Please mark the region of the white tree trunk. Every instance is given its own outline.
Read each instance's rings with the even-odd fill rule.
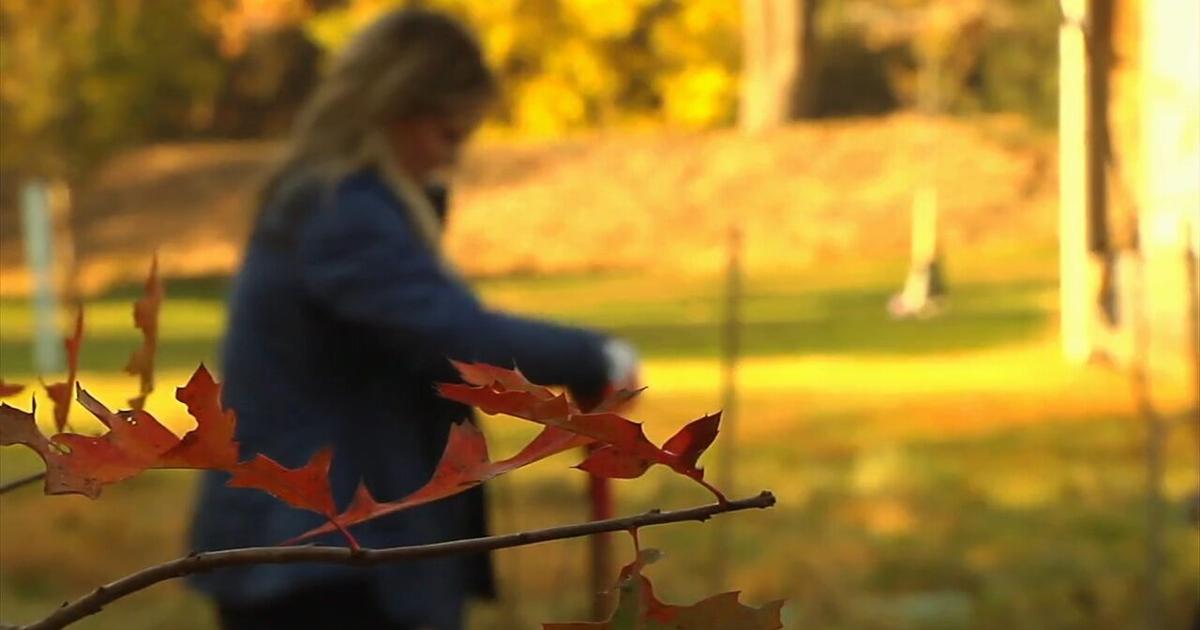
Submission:
[[[772,128],[804,115],[807,108],[807,89],[813,64],[811,54],[816,0],[742,0],[743,38],[743,52],[739,123],[742,130],[752,132]]]

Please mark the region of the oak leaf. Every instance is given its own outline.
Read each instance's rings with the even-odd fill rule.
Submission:
[[[332,449],[324,448],[314,454],[306,465],[293,469],[286,468],[269,457],[259,454],[247,462],[235,464],[229,471],[233,474],[227,486],[260,489],[294,507],[315,512],[331,518],[337,513],[329,480],[329,471],[333,456]]]
[[[552,623],[543,624],[543,630],[775,630],[783,627],[781,619],[782,600],[772,601],[758,608],[740,604],[738,591],[722,593],[688,606],[665,604],[655,596],[651,581],[640,572],[656,550],[640,551],[637,560],[622,569],[617,587],[618,601],[608,620],[597,622]]]
[[[74,392],[78,369],[79,355],[82,341],[83,329],[83,312],[81,307],[77,311],[71,336],[64,339],[67,364],[67,381],[45,385],[46,391],[53,404],[54,419],[56,431],[62,431],[68,423],[72,396]]]
[[[91,498],[98,497],[103,486],[129,478],[146,469],[154,460],[154,451],[170,447],[170,440],[178,440],[146,413],[136,416],[109,413],[102,419],[111,429],[99,437],[67,433],[60,433],[48,438],[41,433],[35,422],[33,410],[29,413],[5,404],[0,406],[0,445],[23,444],[37,453],[46,466],[45,494],[82,494]],[[101,404],[96,411],[104,409]]]
[[[176,468],[212,468],[227,469],[238,463],[239,449],[235,440],[236,418],[234,412],[221,406],[221,388],[204,365],[200,365],[186,385],[176,389],[176,399],[185,405],[189,414],[196,420],[196,427],[184,435],[178,446],[161,457],[161,467]]]
[[[158,337],[159,314],[165,293],[164,287],[158,273],[158,263],[157,256],[153,256],[149,274],[144,284],[143,295],[133,304],[133,318],[135,327],[142,331],[143,339],[142,343],[132,354],[125,368],[126,373],[139,377],[140,384],[139,395],[129,400],[130,407],[135,410],[143,409],[146,397],[154,390],[154,368]]]
[[[476,407],[488,414],[503,413],[576,434],[595,442],[599,446],[577,467],[599,477],[614,478],[636,478],[645,473],[651,465],[662,464],[702,484],[723,501],[725,496],[703,480],[703,471],[697,466],[698,458],[714,440],[719,429],[720,413],[697,419],[679,431],[660,448],[649,441],[640,424],[607,409],[624,407],[641,390],[620,390],[611,394],[597,406],[600,412],[583,413],[563,395],[529,382],[519,371],[476,364],[453,362],[465,384],[438,384],[438,391],[443,397]]]
[[[0,379],[0,398],[15,396],[24,390],[24,386],[19,384],[13,384],[7,383]]]
[[[365,485],[361,483],[347,510],[330,519],[330,523],[304,533],[288,542],[294,542],[358,524],[382,516],[428,503],[460,493],[508,472],[586,443],[583,437],[552,427],[547,427],[519,452],[511,457],[497,462],[490,461],[484,434],[472,421],[452,425],[444,452],[432,477],[424,486],[396,501],[378,502]]]

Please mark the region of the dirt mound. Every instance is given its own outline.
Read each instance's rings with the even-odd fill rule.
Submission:
[[[467,158],[456,188],[447,248],[465,273],[481,275],[639,268],[704,272],[721,267],[729,225],[740,224],[746,243],[747,265],[753,269],[783,269],[830,263],[851,255],[902,253],[908,244],[911,201],[915,188],[928,181],[937,187],[945,247],[960,248],[1017,238],[1053,239],[1053,146],[1009,120],[974,123],[903,116],[801,124],[751,138],[734,133],[614,132],[551,142],[481,142]],[[81,287],[87,292],[142,273],[151,250],[161,251],[166,273],[178,275],[228,273],[235,267],[249,227],[254,189],[273,151],[268,143],[228,143],[153,147],[124,155],[108,164],[80,195],[74,215]],[[0,265],[4,294],[27,291],[13,209],[6,209]]]

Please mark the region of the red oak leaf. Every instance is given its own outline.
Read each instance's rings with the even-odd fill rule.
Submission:
[[[232,478],[227,482],[228,486],[260,489],[295,507],[319,513],[331,518],[337,513],[328,476],[333,454],[331,449],[325,448],[314,454],[308,463],[301,467],[293,469],[286,468],[267,456],[259,454],[249,461],[237,464],[231,468]]]
[[[695,420],[682,428],[663,445],[662,450],[677,461],[673,464],[668,464],[678,472],[690,475],[696,472],[702,473],[697,467],[698,459],[713,442],[718,434],[721,415],[719,412]]]
[[[71,399],[74,392],[78,368],[78,363],[83,331],[83,310],[79,309],[76,315],[72,336],[64,339],[68,370],[66,382],[56,383],[44,386],[53,404],[54,411],[55,427],[57,431],[62,431],[68,422]]]
[[[28,412],[0,403],[0,445],[10,445],[21,444],[26,445],[42,459],[46,467],[45,494],[77,493],[93,497],[98,496],[101,482],[92,476],[83,474],[73,466],[73,462],[63,451],[63,447],[55,444],[43,435],[37,427],[33,412]]]
[[[160,456],[175,447],[181,440],[149,414],[143,411],[134,410],[130,411],[112,412],[77,384],[77,398],[83,407],[97,417],[110,430],[100,438],[85,438],[101,440],[113,446],[128,461],[145,469],[155,464]],[[84,436],[65,433],[54,436],[52,441],[69,444]],[[73,454],[76,449],[72,446]]]
[[[438,384],[443,396],[477,407],[489,414],[502,413],[536,421],[581,412],[581,407],[547,387],[530,382],[519,370],[495,367],[487,364],[451,361],[465,384]],[[590,412],[618,412],[628,407],[633,399],[643,392],[645,388],[628,389],[607,387],[597,403],[581,406]]]
[[[54,484],[58,477],[57,470],[61,465],[59,449],[43,435],[37,426],[35,418],[36,401],[32,411],[27,412],[6,404],[0,404],[0,445],[5,446],[20,444],[27,446],[37,454],[44,462],[47,470],[46,483],[46,493],[51,493],[52,487],[64,492],[70,492]],[[75,491],[87,495],[86,484],[81,481]]]
[[[126,373],[140,377],[140,394],[129,401],[131,408],[137,410],[143,408],[146,397],[154,390],[154,367],[158,336],[158,326],[159,314],[165,291],[158,273],[158,265],[157,256],[153,256],[149,275],[144,285],[143,296],[136,301],[133,306],[134,325],[143,332],[143,340],[142,345],[133,352],[125,368]]]
[[[37,429],[33,414],[5,405],[0,408],[0,445],[23,444],[36,452],[46,464],[46,494],[78,493],[96,499],[103,486],[129,478],[149,468],[184,468],[224,470],[231,473],[230,486],[253,488],[267,492],[295,507],[313,511],[332,519],[336,512],[328,475],[333,453],[327,448],[319,452],[304,466],[291,470],[261,454],[246,462],[238,463],[238,446],[234,439],[236,415],[220,406],[220,387],[201,365],[185,387],[177,389],[177,398],[185,405],[198,424],[181,439],[143,410],[112,411],[81,388],[77,388],[79,403],[110,429],[98,437],[61,432],[48,439]],[[358,545],[346,534],[352,546]]]
[[[179,444],[179,438],[149,414],[142,411],[129,411],[113,412],[76,384],[77,398],[83,407],[97,417],[110,430],[101,436],[89,436],[70,433],[60,433],[51,437],[50,441],[59,448],[57,457],[62,464],[60,477],[72,476],[84,479],[88,497],[96,498],[102,486],[128,479],[155,465],[161,455]],[[75,482],[59,478],[64,487],[73,487]]]
[[[358,524],[382,516],[421,505],[460,493],[503,474],[569,449],[584,445],[588,440],[581,436],[552,427],[547,427],[519,452],[510,458],[496,462],[490,462],[484,435],[474,423],[466,422],[452,425],[443,455],[429,482],[409,495],[393,502],[378,502],[364,484],[360,484],[354,498],[345,511],[331,519],[331,523],[309,531],[288,542],[294,542]]]
[[[160,467],[179,468],[214,468],[227,469],[238,463],[238,444],[234,439],[236,420],[234,412],[222,408],[220,400],[221,388],[205,367],[201,364],[185,386],[176,389],[176,399],[186,405],[188,413],[196,420],[197,426],[185,435],[177,447],[162,457]]]
[[[553,397],[554,393],[548,388],[532,383],[517,369],[507,369],[483,363],[462,362],[451,360],[451,364],[456,368],[464,382],[470,385],[479,386],[497,387],[504,390],[517,391],[523,391],[545,399]]]
[[[614,414],[583,414],[571,417],[564,428],[590,436],[608,445],[595,451],[578,467],[601,476],[627,478],[626,474],[638,469],[645,470],[649,465],[658,464],[667,466],[679,473],[699,480],[703,479],[703,471],[696,466],[699,457],[715,439],[718,431],[720,416],[718,412],[693,421],[678,432],[661,448],[654,446],[646,437],[640,425]]]
[[[109,430],[100,437],[63,432],[48,438],[40,433],[31,414],[5,405],[4,417],[0,419],[0,434],[4,445],[23,444],[38,453],[47,465],[47,494],[77,493],[96,498],[102,487],[128,478],[150,468],[232,469],[237,463],[237,445],[233,440],[234,414],[219,407],[220,388],[202,365],[178,395],[197,422],[197,426],[181,439],[145,411],[112,411],[78,385],[77,396],[80,404],[98,418]]]
[[[50,494],[82,494],[91,498],[98,497],[103,486],[126,479],[143,471],[154,462],[158,454],[171,448],[179,440],[149,415],[142,412],[112,413],[81,390],[85,407],[94,412],[111,430],[97,437],[62,432],[48,439],[37,428],[33,412],[26,412],[6,405],[0,406],[0,445],[22,444],[34,450],[43,460],[46,466],[45,493]]]
[[[487,366],[454,362],[467,384],[438,384],[438,391],[443,397],[476,407],[488,414],[506,414],[576,433],[607,444],[621,444],[632,448],[657,450],[645,437],[640,425],[611,412],[583,414],[561,394],[556,394],[547,388],[530,383],[517,371]],[[627,394],[612,403],[619,404]]]
[[[643,474],[653,464],[658,463],[671,468],[675,472],[697,479],[703,479],[704,471],[696,466],[696,462],[716,437],[721,419],[720,413],[693,420],[681,429],[659,449],[651,443],[647,449],[648,440],[643,443],[644,436],[621,440],[603,440],[609,444],[594,451],[577,467],[597,476],[618,479],[633,479]],[[587,416],[575,416],[571,421],[581,421]]]
[[[705,416],[686,425],[664,444],[663,449],[649,448],[637,441],[632,446],[627,442],[612,442],[595,450],[577,467],[598,477],[626,479],[637,478],[646,472],[652,464],[662,464],[681,474],[692,478],[706,487],[721,501],[725,500],[722,493],[703,481],[703,470],[697,466],[698,458],[716,438],[719,426],[720,413]]]
[[[679,606],[662,603],[655,595],[650,580],[640,573],[645,562],[640,552],[638,560],[622,569],[618,587],[618,602],[609,619],[600,622],[551,623],[543,624],[543,630],[682,630],[777,630],[783,627],[781,619],[782,600],[770,602],[756,609],[739,603],[739,592],[722,593],[688,606]]]
[[[577,467],[599,477],[610,478],[636,478],[654,464],[664,465],[699,482],[715,494],[720,502],[725,500],[724,495],[703,480],[703,471],[696,465],[699,457],[715,439],[719,425],[720,414],[705,416],[684,427],[660,449],[649,441],[640,424],[613,412],[581,413],[563,397],[543,387],[529,383],[519,371],[455,362],[466,384],[439,384],[439,392],[443,397],[476,407],[488,414],[503,413],[574,433],[594,440],[599,446]],[[600,405],[600,409],[624,406],[640,391],[621,390],[609,394]]]
[[[512,390],[498,390],[490,387],[443,383],[436,385],[440,395],[448,399],[478,408],[486,414],[505,414],[537,422],[564,421],[574,410],[564,394],[551,394],[545,398],[531,392]]]
[[[528,383],[519,372],[470,364],[455,363],[467,385],[449,384],[438,385],[441,396],[477,407],[486,413],[505,413],[588,437],[601,445],[578,467],[597,476],[616,478],[636,478],[654,464],[662,464],[701,482],[704,473],[695,465],[699,457],[715,438],[719,422],[719,414],[704,417],[688,425],[674,436],[660,449],[648,440],[640,424],[612,412],[580,413],[562,396],[542,387]],[[621,390],[610,394],[598,407],[604,409],[627,405],[637,391]],[[705,484],[721,499],[721,494]]]
[[[639,457],[612,445],[605,445],[590,452],[585,460],[575,467],[598,477],[613,479],[632,479],[640,477],[655,463],[645,458]]]
[[[17,384],[9,384],[0,379],[0,398],[15,396],[24,390],[24,386]]]

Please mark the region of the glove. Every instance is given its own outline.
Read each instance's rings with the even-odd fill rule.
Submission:
[[[619,391],[631,392],[640,389],[639,360],[636,352],[632,345],[622,339],[609,339],[604,346],[604,352],[608,365],[608,382],[605,386],[601,398],[608,401],[609,411],[618,412],[626,412],[632,405],[633,397],[624,397],[622,401],[611,397]]]
[[[572,389],[571,394],[583,412],[591,412],[606,400],[610,403],[608,411],[619,411],[628,404],[612,405],[608,398],[620,390],[635,390],[640,387],[638,371],[639,365],[637,354],[632,345],[621,339],[611,338],[605,341],[601,349],[606,365],[606,382],[600,390],[584,391]]]
[[[603,350],[608,366],[608,386],[613,389],[635,389],[638,384],[639,362],[637,353],[632,345],[621,339],[612,338],[605,342]]]

